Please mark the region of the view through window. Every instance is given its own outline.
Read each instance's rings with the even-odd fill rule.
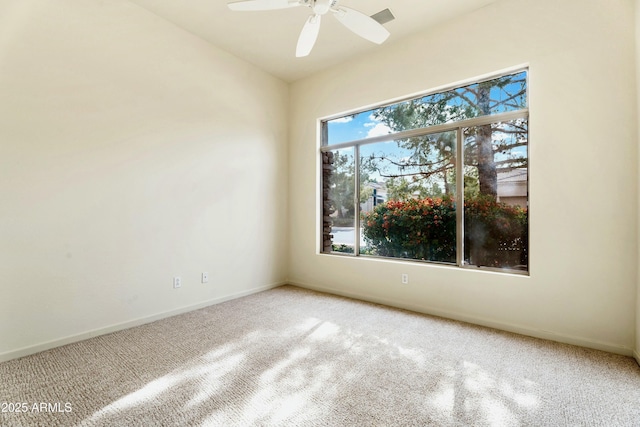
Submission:
[[[476,83],[341,117],[322,121],[322,252],[398,258],[466,266],[503,269],[528,272],[528,136],[527,71],[523,70]]]

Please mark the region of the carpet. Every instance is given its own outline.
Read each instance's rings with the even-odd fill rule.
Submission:
[[[640,367],[629,357],[538,339],[289,286],[285,286],[118,332],[79,342],[0,364],[0,424],[4,426],[634,426],[640,426]]]

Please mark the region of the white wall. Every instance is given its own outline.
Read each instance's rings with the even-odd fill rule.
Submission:
[[[391,42],[376,54],[359,58],[291,85],[290,165],[290,246],[290,281],[297,284],[539,336],[631,355],[634,344],[638,254],[636,234],[638,225],[637,152],[633,3],[626,0],[597,1],[567,0],[512,0],[499,2],[397,44]],[[318,118],[480,76],[522,64],[530,65],[530,277],[475,271],[405,262],[358,259],[318,254],[317,213],[319,209],[316,135]],[[400,273],[409,273],[410,285],[400,285]]]
[[[635,0],[635,13],[635,29],[636,63],[636,88],[638,112],[639,114],[640,112],[640,0]],[[638,281],[636,307],[636,323],[635,346],[634,356],[640,365],[640,268],[638,274]],[[638,144],[640,145],[640,113],[638,118]],[[640,230],[639,228],[638,240],[638,244],[640,248]],[[640,257],[638,260],[638,265],[640,265]],[[640,225],[640,217],[639,215],[638,220]],[[638,161],[640,162],[640,156],[639,156]],[[639,164],[639,171],[640,169],[640,163]]]
[[[259,290],[282,282],[286,276],[287,136],[288,85],[126,1],[12,0],[0,2],[0,358],[6,359],[180,310]],[[182,276],[183,288],[172,289],[172,276]],[[210,272],[209,285],[200,284],[200,272]]]

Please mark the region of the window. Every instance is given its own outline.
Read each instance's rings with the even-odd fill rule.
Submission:
[[[469,267],[504,269],[516,272],[528,272],[528,138],[527,71],[523,70],[472,84],[422,96],[397,103],[322,121],[322,142],[320,150],[322,161],[322,253],[399,258]]]

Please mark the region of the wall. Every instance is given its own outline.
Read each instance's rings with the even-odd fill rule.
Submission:
[[[634,344],[638,254],[636,234],[638,225],[637,154],[633,3],[626,0],[602,2],[539,0],[511,0],[496,3],[394,45],[393,39],[377,53],[348,62],[291,85],[290,168],[290,246],[290,283],[528,334],[630,355]],[[318,194],[317,119],[492,73],[524,64],[530,66],[530,164],[530,277],[526,277],[405,262],[318,255]],[[410,285],[400,285],[401,273],[409,273]]]
[[[276,285],[286,278],[286,218],[288,85],[126,1],[14,0],[0,3],[0,296],[0,361]],[[182,276],[183,284],[180,290],[172,289],[172,276]],[[200,273],[210,272],[209,284],[200,284]]]
[[[635,3],[636,12],[635,17],[635,36],[636,58],[636,93],[638,98],[637,105],[640,113],[640,0],[636,0]],[[640,365],[640,268],[638,274],[638,280],[636,305],[636,322],[635,345],[634,355],[636,360]],[[638,143],[640,146],[640,114],[638,120]],[[638,243],[640,247],[640,232],[638,235]],[[638,260],[638,265],[640,265],[640,257]],[[640,215],[638,220],[640,224]],[[640,162],[640,155],[638,161]],[[639,164],[639,171],[640,169],[640,163]]]

